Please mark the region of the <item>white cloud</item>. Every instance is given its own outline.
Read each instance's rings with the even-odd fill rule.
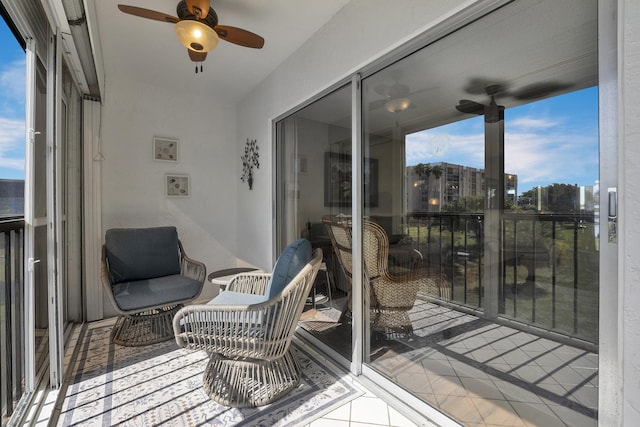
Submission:
[[[25,125],[24,121],[26,93],[25,82],[26,77],[25,66],[25,58],[1,65],[0,70],[0,176],[15,175],[15,172],[7,171],[24,171],[24,165]]]
[[[524,130],[536,130],[549,129],[558,126],[559,122],[543,118],[525,117],[520,117],[513,120],[510,120],[507,125],[509,129]]]
[[[444,133],[433,133],[423,132],[411,135],[407,138],[406,151],[406,157],[407,165],[412,165],[424,162],[424,163],[447,162],[455,163],[459,160],[465,159],[465,164],[475,167],[482,167],[484,160],[484,134],[479,134],[459,135]]]
[[[0,70],[0,109],[0,113],[5,116],[18,117],[24,115],[26,92],[26,83],[25,60],[21,59],[4,65]]]
[[[5,169],[9,169],[21,171],[24,171],[25,161],[24,159],[12,158],[6,158],[0,157],[0,170]]]
[[[525,191],[537,185],[548,185],[555,182],[585,185],[592,185],[598,174],[598,146],[597,133],[590,127],[582,128],[573,120],[558,118],[550,120],[537,117],[523,116],[509,121],[505,125],[505,172],[518,175],[519,191]],[[484,132],[478,132],[473,126],[469,126],[469,132],[463,126],[454,129],[443,138],[444,127],[407,136],[406,155],[407,165],[442,161],[479,168],[484,168]],[[434,153],[434,141],[447,140],[446,151]]]
[[[24,170],[24,149],[25,127],[24,121],[0,117],[0,169],[5,168],[20,170]]]
[[[505,134],[505,172],[517,174],[520,185],[520,190],[527,190],[529,186],[542,185],[547,185],[554,182],[586,185],[590,185],[597,178],[598,170],[598,164],[597,135],[567,134],[554,132],[528,133],[520,133],[514,132]]]

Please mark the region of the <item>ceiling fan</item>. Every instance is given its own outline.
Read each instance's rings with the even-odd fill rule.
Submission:
[[[175,24],[176,35],[180,42],[187,48],[190,59],[197,63],[202,63],[207,58],[207,53],[213,50],[217,46],[219,39],[242,46],[258,49],[264,47],[264,39],[259,35],[237,27],[218,25],[218,16],[210,4],[210,0],[182,0],[177,3],[176,11],[177,17],[153,10],[128,5],[118,4],[119,10],[125,13],[144,18]],[[199,68],[196,64],[196,74]],[[203,66],[200,64],[200,72]]]
[[[396,82],[392,85],[379,84],[374,89],[378,94],[382,95],[384,99],[377,101],[370,106],[373,108],[377,108],[379,104],[384,106],[386,110],[392,113],[397,113],[408,109],[411,105],[411,99],[409,98],[410,90],[408,86]]]
[[[398,69],[391,71],[390,76],[393,81],[393,84],[380,83],[372,89],[378,94],[384,98],[369,103],[369,107],[371,110],[383,107],[390,113],[399,113],[414,106],[410,97],[411,93],[409,86],[399,83],[403,76],[403,71]]]
[[[502,86],[497,84],[490,85],[485,88],[486,94],[490,96],[490,103],[486,106],[477,102],[465,99],[460,100],[458,105],[454,108],[463,113],[481,115],[485,114],[485,121],[488,123],[496,123],[504,118],[503,114],[505,107],[496,103],[495,98],[498,93],[502,90]]]
[[[504,118],[503,112],[505,107],[496,103],[495,98],[499,96],[506,96],[525,101],[530,101],[548,96],[554,93],[570,88],[572,85],[555,82],[546,82],[534,83],[524,87],[517,91],[513,92],[509,92],[505,83],[490,83],[486,80],[480,79],[472,79],[470,83],[465,89],[468,93],[475,94],[485,93],[490,97],[490,101],[488,105],[484,105],[475,101],[463,99],[455,107],[458,111],[468,114],[485,115],[485,121],[489,123],[494,123]]]

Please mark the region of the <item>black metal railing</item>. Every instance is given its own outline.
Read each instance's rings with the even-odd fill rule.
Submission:
[[[593,213],[570,214],[542,214],[525,212],[505,212],[502,216],[502,271],[499,307],[502,316],[596,343],[598,338],[598,226]],[[417,249],[423,254],[425,268],[446,275],[450,289],[452,302],[482,309],[484,290],[482,267],[484,214],[480,213],[409,213],[406,225]]]
[[[0,402],[2,406],[2,414],[3,424],[13,412],[16,403],[24,393],[24,368],[23,364],[24,350],[24,336],[23,332],[24,302],[23,270],[24,254],[24,220],[22,216],[17,218],[4,218],[0,220],[0,263],[4,264],[0,269],[4,271],[3,280],[1,280],[0,305]]]

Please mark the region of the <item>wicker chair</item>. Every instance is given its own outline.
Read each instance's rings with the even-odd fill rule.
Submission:
[[[172,320],[174,315],[186,302],[190,302],[198,297],[202,290],[207,269],[204,264],[186,256],[175,227],[155,227],[152,228],[107,229],[103,246],[101,279],[105,293],[119,316],[112,331],[111,340],[117,344],[125,346],[144,346],[173,338]]]
[[[283,260],[288,247],[278,260],[272,274],[266,273],[243,273],[235,277],[224,292],[207,304],[186,306],[176,314],[173,322],[177,345],[192,350],[205,350],[211,355],[203,377],[203,388],[213,400],[225,406],[240,407],[254,407],[269,404],[292,390],[299,383],[301,372],[298,363],[290,349],[290,344],[309,292],[322,261],[322,251],[316,248],[311,259],[311,246],[307,240],[302,239],[308,252],[307,261],[296,269],[288,268]],[[283,276],[277,272],[283,266],[293,278]],[[276,286],[279,275],[282,283]]]
[[[389,269],[389,245],[387,235],[383,228],[376,223],[365,219],[363,223],[363,255],[365,282],[368,286],[365,293],[365,305],[368,302],[373,330],[389,335],[398,334],[412,334],[413,328],[407,312],[414,306],[419,291],[434,293],[441,299],[447,298],[447,283],[441,275],[427,273],[421,266],[422,256],[413,257],[414,262],[406,268]],[[352,282],[352,222],[350,217],[326,216],[322,218],[328,230],[337,257],[351,288]],[[350,309],[350,292],[346,309]]]

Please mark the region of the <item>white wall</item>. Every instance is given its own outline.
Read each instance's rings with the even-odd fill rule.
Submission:
[[[620,70],[619,108],[620,172],[620,198],[621,239],[619,264],[621,268],[619,274],[621,291],[620,296],[622,328],[619,337],[622,347],[622,369],[619,376],[623,379],[622,395],[623,425],[638,425],[640,418],[640,236],[640,140],[640,44],[640,3],[636,0],[618,0],[620,22],[619,29],[619,64]]]
[[[212,102],[210,98],[186,96],[169,89],[121,79],[111,73],[107,95],[104,101],[102,117],[101,142],[104,159],[102,163],[102,236],[107,229],[117,227],[143,227],[165,225],[175,225],[188,255],[205,263],[208,272],[237,265],[237,197],[240,180],[239,156],[235,147],[240,145],[236,136],[235,113],[234,108],[225,108],[225,102]],[[155,135],[179,139],[179,163],[155,162],[152,156],[152,139]],[[169,198],[165,196],[163,184],[165,173],[189,174],[191,179],[191,196],[187,198]],[[111,309],[105,301],[105,316],[111,315]]]
[[[331,85],[349,76],[358,69],[453,13],[463,5],[468,5],[478,2],[470,0],[397,0],[392,3],[387,1],[352,0],[328,23],[281,65],[246,98],[238,106],[238,139],[257,138],[261,152],[261,167],[254,182],[254,190],[250,192],[241,188],[238,197],[238,252],[240,257],[263,268],[269,268],[273,263],[272,190],[272,120]],[[238,157],[242,148],[238,147]]]

